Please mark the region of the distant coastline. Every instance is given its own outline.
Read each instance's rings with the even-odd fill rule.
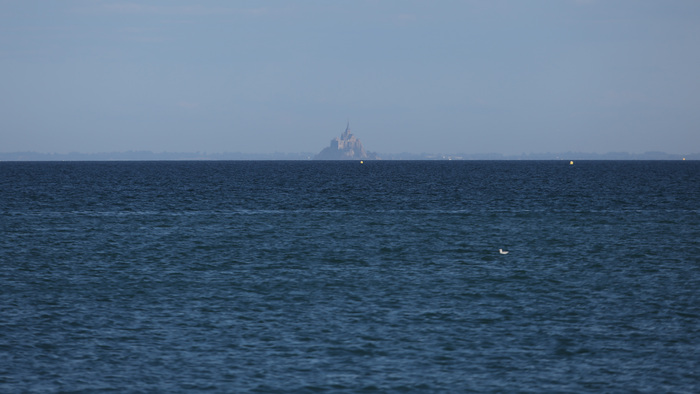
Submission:
[[[243,153],[237,152],[215,153],[193,152],[170,152],[128,151],[126,152],[92,153],[69,153],[65,154],[29,152],[18,152],[0,153],[0,161],[143,161],[230,160],[312,160],[316,154],[310,152],[292,153]],[[696,153],[684,155],[659,152],[632,153],[622,152],[613,152],[602,154],[594,153],[567,152],[563,153],[546,153],[511,155],[504,155],[495,153],[479,154],[468,154],[464,153],[452,154],[408,153],[381,153],[377,154],[384,160],[684,160],[700,160],[700,153]]]

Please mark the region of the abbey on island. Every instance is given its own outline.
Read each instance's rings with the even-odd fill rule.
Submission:
[[[375,152],[367,152],[360,141],[350,132],[349,121],[347,127],[340,137],[337,137],[330,141],[330,145],[324,149],[313,158],[316,160],[378,160],[380,159]]]

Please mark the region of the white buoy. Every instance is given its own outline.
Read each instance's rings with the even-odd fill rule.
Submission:
[[[499,253],[503,255],[507,254],[510,252],[508,251],[504,251],[503,249],[499,249]]]

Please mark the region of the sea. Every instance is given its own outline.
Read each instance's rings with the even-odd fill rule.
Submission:
[[[124,393],[257,392],[555,392],[559,393],[700,392],[700,161],[543,161],[163,161],[141,162],[0,162],[0,392]]]

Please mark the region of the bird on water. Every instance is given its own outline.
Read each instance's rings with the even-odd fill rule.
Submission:
[[[499,253],[503,255],[507,254],[510,252],[508,251],[504,251],[503,249],[499,249]]]

